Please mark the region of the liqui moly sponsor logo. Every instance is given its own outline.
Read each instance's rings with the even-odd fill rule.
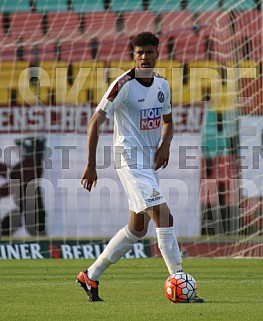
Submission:
[[[144,109],[140,111],[140,129],[143,130],[148,130],[155,129],[159,127],[161,122],[162,109],[163,108],[160,107],[156,108]]]

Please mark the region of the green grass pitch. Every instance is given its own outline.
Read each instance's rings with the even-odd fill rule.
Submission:
[[[77,273],[93,262],[88,260],[4,260],[0,261],[0,320],[15,321],[39,321],[69,321],[93,320],[136,321],[142,320],[157,321],[175,320],[190,321],[241,321],[245,320],[258,321],[263,321],[263,263],[261,259],[184,259],[184,270],[193,275],[198,282],[199,295],[206,299],[206,304],[171,304],[164,294],[163,285],[168,275],[162,258],[150,258],[148,259],[124,259],[109,268],[100,279],[100,295],[106,301],[91,303],[87,302],[85,293],[75,282]]]

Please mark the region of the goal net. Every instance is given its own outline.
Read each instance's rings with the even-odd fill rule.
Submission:
[[[262,256],[262,231],[263,225],[262,208],[262,131],[262,12],[261,1],[247,0],[200,1],[196,0],[182,1],[86,0],[57,1],[41,0],[2,0],[0,18],[0,195],[0,258],[41,258],[45,257],[64,258],[94,258],[99,255],[108,239],[128,222],[128,205],[125,193],[114,168],[112,138],[113,124],[112,119],[103,125],[98,150],[98,185],[90,194],[81,187],[80,180],[86,161],[86,128],[93,111],[113,79],[133,67],[132,37],[143,31],[150,31],[159,36],[160,44],[156,72],[168,79],[171,89],[171,99],[175,130],[169,166],[159,173],[161,187],[174,218],[176,231],[183,254],[190,256]],[[144,257],[158,254],[155,238],[155,227],[151,222],[147,237],[137,244],[125,257]]]

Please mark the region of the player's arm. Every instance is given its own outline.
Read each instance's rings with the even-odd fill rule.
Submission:
[[[170,113],[166,115],[163,115],[162,122],[163,123],[162,128],[162,142],[160,146],[157,150],[154,158],[155,170],[157,170],[161,167],[164,168],[168,165],[170,153],[170,146],[173,136],[174,128],[173,124],[172,113]]]
[[[96,111],[91,118],[88,128],[87,148],[88,158],[87,164],[85,168],[82,176],[81,183],[86,190],[91,191],[92,186],[96,186],[97,179],[96,162],[96,155],[99,136],[99,129],[106,119],[105,114],[105,112],[101,111]]]

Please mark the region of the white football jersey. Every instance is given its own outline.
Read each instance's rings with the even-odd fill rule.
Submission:
[[[155,73],[152,82],[148,84],[143,82],[139,79],[136,79],[136,69],[134,68],[119,77],[112,83],[99,104],[96,109],[104,111],[107,118],[111,118],[114,114],[114,137],[115,159],[116,167],[128,166],[132,168],[142,167],[149,168],[153,168],[153,157],[160,142],[161,136],[162,115],[171,113],[170,94],[170,89],[167,80]]]

